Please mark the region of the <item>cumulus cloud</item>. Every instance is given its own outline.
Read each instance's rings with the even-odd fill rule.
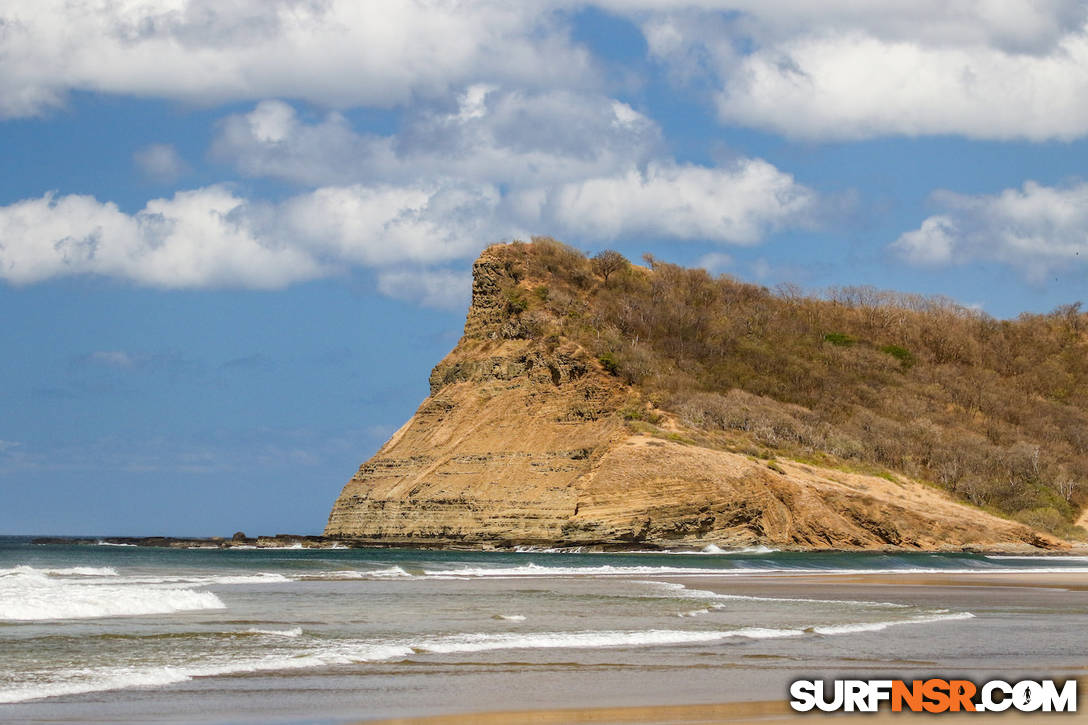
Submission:
[[[89,274],[126,278],[149,286],[181,288],[235,284],[259,288],[275,288],[296,280],[316,277],[324,271],[319,263],[301,250],[272,241],[256,229],[246,202],[224,187],[209,187],[149,201],[142,210],[130,216],[113,204],[82,195],[46,196],[0,207],[0,277],[15,283],[31,283],[52,277]]]
[[[471,288],[471,277],[467,270],[429,269],[394,269],[380,272],[378,278],[378,291],[387,296],[435,308],[462,310],[468,305]]]
[[[332,274],[354,265],[380,265],[411,262],[434,263],[469,255],[495,236],[485,212],[491,190],[459,190],[376,187],[326,187],[273,204],[250,201],[219,185],[177,193],[171,198],[153,199],[135,214],[123,213],[115,204],[80,195],[57,197],[51,194],[0,208],[0,278],[20,285],[54,277],[91,274],[118,278],[158,288],[236,287],[271,289]]]
[[[1028,181],[1019,189],[1007,189],[998,194],[970,196],[944,191],[934,193],[934,202],[945,208],[943,213],[926,218],[918,229],[904,233],[891,246],[892,251],[908,262],[919,265],[941,265],[963,263],[974,260],[991,260],[1017,267],[1031,280],[1038,281],[1053,270],[1088,261],[1088,182],[1061,187],[1049,187]]]
[[[79,90],[209,103],[274,98],[298,99],[329,108],[410,106],[443,98],[456,88],[517,87],[530,92],[600,89],[603,76],[588,49],[572,41],[571,21],[587,4],[573,0],[463,0],[454,4],[417,0],[363,4],[349,0],[191,0],[73,3],[58,0],[9,0],[0,11],[0,118],[33,115],[62,104],[68,91]],[[641,24],[651,55],[684,77],[706,73],[714,86],[721,120],[808,138],[856,138],[890,134],[960,134],[976,138],[1066,139],[1084,137],[1088,127],[1088,6],[1078,0],[883,0],[875,2],[782,0],[597,0],[595,5]],[[267,106],[254,138],[273,145],[289,120]],[[380,161],[381,139],[353,138],[347,139]],[[326,137],[345,131],[331,116],[318,131]],[[356,181],[333,157],[326,161],[343,175],[336,183]],[[393,162],[411,155],[406,148],[384,149]],[[327,138],[307,141],[327,150]]]
[[[936,45],[989,45],[1013,52],[1046,53],[1064,35],[1079,28],[1086,18],[1086,10],[1080,0],[966,0],[952,4],[941,0],[874,0],[867,2],[852,0],[823,0],[818,3],[796,0],[597,0],[599,4],[618,14],[631,15],[657,27],[667,26],[671,22],[688,20],[684,35],[695,32],[692,21],[705,21],[710,13],[726,15],[736,29],[734,35],[742,33],[764,45],[783,38],[836,28],[862,30],[889,40],[913,40]]]
[[[19,285],[72,275],[100,275],[160,288],[236,287],[274,289],[360,267],[385,270],[378,286],[383,293],[406,288],[406,264],[421,269],[472,257],[485,245],[503,238],[526,237],[529,231],[558,229],[579,239],[610,240],[625,236],[707,240],[735,244],[755,244],[766,234],[782,227],[805,225],[816,198],[813,192],[765,161],[745,159],[726,169],[660,162],[604,176],[502,192],[498,185],[457,180],[435,185],[365,185],[325,186],[273,203],[249,200],[225,186],[209,186],[150,201],[132,215],[87,195],[47,195],[0,207],[0,278]],[[457,293],[439,290],[446,284],[460,284],[444,271],[419,274],[414,288],[427,305],[443,306]]]
[[[712,168],[690,165],[650,163],[644,170],[632,169],[623,174],[587,179],[522,193],[513,200],[525,215],[554,220],[558,226],[574,234],[605,240],[625,236],[660,236],[681,239],[703,239],[726,243],[750,245],[760,242],[765,234],[785,226],[803,226],[817,199],[813,192],[767,162],[756,159],[742,159],[730,167]]]
[[[578,87],[595,82],[589,54],[570,42],[566,28],[556,22],[549,3],[488,0],[442,3],[425,0],[361,3],[351,0],[192,0],[74,3],[63,0],[9,0],[0,11],[0,53],[5,71],[0,78],[0,116],[29,116],[62,104],[68,90],[85,90],[204,103],[275,97],[297,98],[336,108],[364,105],[388,107],[482,78],[534,86],[560,85]]]
[[[305,122],[290,104],[276,100],[261,101],[250,113],[232,115],[220,122],[212,153],[219,159],[231,163],[246,175],[275,177],[305,184],[372,182],[404,183],[437,178],[458,178],[479,183],[539,184],[603,174],[648,160],[661,146],[661,132],[655,123],[626,104],[603,95],[565,90],[533,91],[501,89],[487,85],[471,85],[458,94],[453,107],[429,106],[413,109],[398,135],[358,134],[341,114],[333,112],[314,122]]]
[[[1065,37],[1052,53],[1041,56],[1009,52],[989,47],[935,48],[908,41],[892,42],[857,33],[802,38],[746,56],[730,71],[728,84],[718,96],[719,115],[727,122],[770,129],[792,136],[819,138],[865,138],[887,133],[911,136],[950,133],[989,139],[1071,140],[1088,132],[1088,34],[1082,32]]]
[[[175,181],[188,171],[188,165],[181,157],[173,146],[168,144],[152,144],[137,150],[133,156],[133,161],[146,177],[154,181],[162,183],[169,183]]]
[[[948,3],[929,2],[807,3],[788,0],[765,2],[738,0],[733,2],[645,3],[640,18],[651,54],[684,77],[701,72],[717,85],[716,104],[723,122],[772,130],[789,136],[818,139],[849,139],[888,135],[960,134],[971,138],[1048,140],[1080,138],[1088,131],[1088,29],[1085,5],[1070,0]]]
[[[501,227],[511,232],[543,229],[573,236],[605,240],[634,235],[752,244],[779,228],[806,224],[817,210],[816,194],[764,160],[742,158],[730,166],[710,167],[678,163],[660,154],[661,132],[655,123],[626,104],[595,94],[550,91],[535,93],[513,92],[486,86],[471,86],[460,95],[456,106],[443,112],[428,110],[408,120],[405,130],[394,136],[369,136],[355,133],[343,117],[335,113],[314,122],[305,123],[291,106],[280,101],[264,101],[251,112],[226,118],[214,146],[215,153],[250,174],[286,178],[298,183],[358,179],[399,184],[422,184],[427,179],[443,179],[461,195],[454,205],[462,215],[472,209],[505,221]],[[337,222],[315,214],[311,222],[316,229]],[[412,242],[406,238],[398,248],[409,248]]]

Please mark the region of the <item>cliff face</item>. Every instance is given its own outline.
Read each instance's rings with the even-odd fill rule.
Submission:
[[[1061,547],[1060,541],[953,501],[944,493],[918,483],[849,473],[781,460],[774,464],[701,444],[667,413],[653,432],[641,432],[627,423],[631,411],[649,409],[639,390],[623,384],[577,344],[565,339],[529,340],[511,291],[531,294],[540,280],[520,279],[505,247],[492,247],[474,264],[472,301],[461,342],[430,374],[431,393],[415,414],[347,483],[331,511],[325,535],[386,544],[604,546],[747,546],[760,544],[781,548],[1023,549]]]

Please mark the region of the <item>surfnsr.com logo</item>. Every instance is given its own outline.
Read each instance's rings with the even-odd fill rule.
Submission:
[[[1012,709],[1024,712],[1077,712],[1077,680],[1067,680],[1060,687],[1052,680],[1025,680],[1011,683],[996,679],[977,685],[967,680],[926,679],[909,681],[897,680],[797,680],[790,685],[791,706],[795,711],[806,712],[816,709],[826,712],[877,712],[885,702],[892,712],[1000,712]]]

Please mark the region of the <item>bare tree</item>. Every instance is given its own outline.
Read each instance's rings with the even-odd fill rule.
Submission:
[[[1071,503],[1075,493],[1076,493],[1080,486],[1078,481],[1071,479],[1061,479],[1055,485],[1055,487],[1058,492],[1066,501]]]
[[[621,254],[613,250],[603,250],[592,258],[592,267],[594,272],[603,277],[605,283],[607,284],[610,275],[627,267],[629,264],[628,260]]]

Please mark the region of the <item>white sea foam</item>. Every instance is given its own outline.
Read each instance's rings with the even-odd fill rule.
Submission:
[[[416,652],[435,653],[464,653],[512,649],[525,649],[637,647],[715,642],[737,637],[753,639],[763,639],[800,636],[806,633],[801,629],[786,629],[745,628],[725,631],[659,630],[621,631],[594,631],[500,634],[488,633],[455,635],[437,640],[415,644],[413,648]]]
[[[305,581],[340,580],[365,580],[399,578],[411,578],[411,574],[399,566],[393,566],[388,568],[369,570],[334,570],[303,574],[298,578]]]
[[[511,578],[653,576],[686,577],[743,577],[784,575],[809,576],[855,575],[957,574],[1019,574],[1088,572],[1088,566],[1015,568],[996,565],[965,568],[912,567],[859,569],[843,568],[753,567],[712,568],[706,567],[640,566],[544,566],[534,563],[513,567],[469,567],[424,570],[424,575],[432,579]]]
[[[330,648],[329,650],[299,654],[270,655],[266,657],[187,666],[110,667],[64,670],[50,674],[54,680],[50,682],[28,682],[0,689],[0,703],[10,703],[83,693],[143,687],[160,687],[183,682],[196,678],[266,671],[302,669],[408,657],[414,650],[402,645],[360,644],[349,647]]]
[[[648,550],[631,550],[624,553],[638,555],[723,555],[727,556],[738,555],[756,555],[778,553],[780,550],[760,545],[749,547],[724,548],[712,543],[706,545],[700,549],[678,549],[662,550],[658,549]]]
[[[117,570],[111,567],[78,567],[39,569],[26,565],[22,565],[7,569],[0,569],[0,576],[16,574],[42,574],[55,577],[68,577],[72,576],[89,577],[113,577],[118,576]]]
[[[932,623],[974,618],[970,612],[923,615],[907,619],[865,623],[849,623],[799,628],[774,628],[748,627],[731,630],[696,631],[690,630],[591,631],[522,633],[483,633],[454,635],[435,640],[418,642],[410,645],[414,651],[426,653],[452,653],[515,649],[637,647],[709,643],[738,638],[762,640],[797,637],[812,633],[836,635],[879,630],[893,626]]]
[[[201,587],[216,585],[251,584],[266,584],[287,583],[295,581],[295,579],[276,572],[259,572],[251,574],[228,574],[216,575],[194,574],[156,575],[143,575],[127,576],[119,580],[119,583],[130,585],[140,584],[181,586],[180,585]]]
[[[411,640],[380,642],[349,640],[331,643],[319,649],[300,649],[253,659],[213,662],[190,666],[108,667],[65,670],[49,673],[50,681],[42,683],[41,678],[0,689],[0,704],[98,691],[144,687],[160,687],[197,678],[253,672],[301,669],[400,659],[422,654],[453,654],[515,649],[569,649],[624,648],[715,643],[737,638],[756,640],[800,637],[813,634],[838,635],[877,630],[892,626],[971,618],[971,614],[965,612],[922,616],[909,619],[867,623],[851,623],[787,629],[754,627],[713,631],[669,630],[623,630],[511,633],[469,633]],[[252,629],[251,633],[293,638],[301,636],[301,628],[283,631]]]
[[[390,568],[360,572],[367,577],[374,578],[393,578],[410,577],[411,574],[399,566],[388,567]]]
[[[252,634],[293,638],[300,637],[303,633],[302,627],[296,627],[285,630],[279,630],[252,628],[246,630],[247,633]]]
[[[565,547],[543,547],[531,545],[519,545],[514,547],[514,553],[545,553],[572,554],[583,553],[585,549],[583,546]]]
[[[1047,556],[1035,555],[987,555],[986,558],[993,560],[1038,560],[1055,562],[1056,561],[1088,561],[1088,556],[1066,555],[1051,555]]]
[[[121,543],[109,542],[100,540],[96,542],[96,545],[101,546],[124,547],[137,547],[137,544],[127,543]]]
[[[72,576],[104,577],[108,574],[72,575],[70,570],[40,570],[29,567],[17,567],[13,570],[6,570],[0,580],[0,620],[34,621],[39,620],[74,619],[173,613],[180,611],[225,608],[223,603],[214,593],[141,584],[118,583],[112,578],[108,582],[73,579]],[[52,572],[67,572],[60,575]]]
[[[699,551],[695,552],[672,552],[675,553],[693,553],[704,554],[727,555],[762,554],[777,553],[779,550],[760,545],[752,547],[745,547],[730,549],[724,549],[714,544],[708,544]]]
[[[636,581],[636,583],[647,585],[666,592],[669,597],[721,600],[780,602],[843,605],[884,608],[907,608],[911,605],[887,602],[860,600],[834,599],[821,599],[797,597],[766,597],[762,596],[726,594],[705,590],[691,589],[680,583],[672,582],[646,581]]]
[[[533,563],[514,567],[465,567],[443,570],[424,570],[424,575],[433,579],[486,578],[520,578],[607,576],[620,577],[624,576],[683,575],[712,575],[734,573],[728,570],[721,571],[702,568],[690,568],[663,566],[617,566],[611,565],[571,567],[555,566],[543,566]]]
[[[497,614],[493,615],[493,619],[519,622],[527,620],[526,619],[525,615],[516,614],[512,615]]]
[[[201,586],[236,584],[266,584],[287,583],[295,580],[278,573],[268,572],[261,572],[256,574],[234,575],[213,575],[209,576],[199,575],[189,576],[181,575],[174,577],[161,577],[160,580],[165,583],[180,583]]]
[[[821,625],[810,628],[812,632],[825,635],[833,635],[881,631],[890,627],[911,624],[920,624],[971,619],[975,616],[969,612],[959,612],[957,613],[938,613],[909,618],[910,619],[862,623],[850,623],[834,625]]]

